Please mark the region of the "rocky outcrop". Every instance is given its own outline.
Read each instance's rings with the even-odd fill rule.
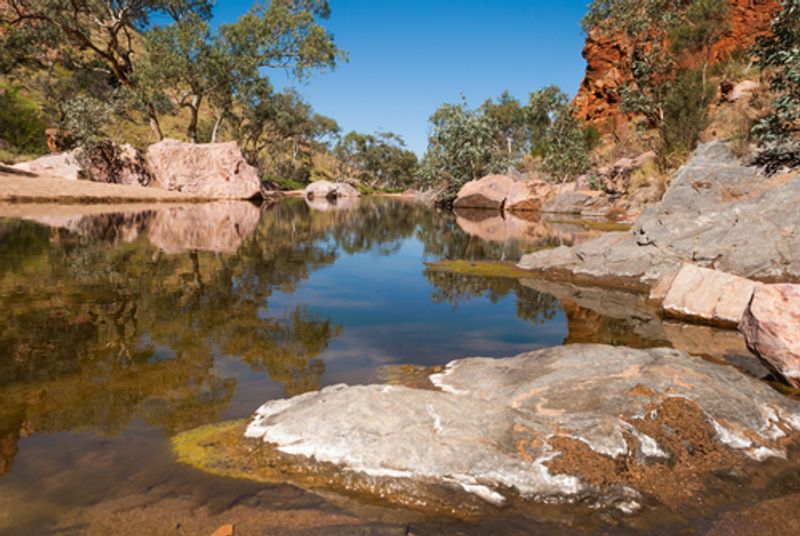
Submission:
[[[767,363],[770,368],[779,374],[791,385],[800,388],[800,285],[766,285],[756,289],[746,313],[739,326],[747,341],[748,346]]]
[[[662,304],[662,310],[669,316],[697,322],[730,327],[737,327],[742,319],[758,284],[747,279],[722,272],[687,264],[682,266],[673,280]]]
[[[257,170],[246,162],[236,142],[205,144],[192,144],[171,139],[167,139],[147,147],[146,158],[153,176],[153,186],[205,198],[218,199],[248,199],[261,196],[261,185]]]
[[[63,178],[69,180],[77,180],[82,178],[83,170],[74,151],[70,151],[56,154],[47,155],[31,161],[19,163],[12,166],[13,169],[41,175]]]
[[[683,263],[688,262],[755,280],[770,281],[800,281],[800,182],[800,175],[788,175],[775,179],[770,179],[736,159],[724,143],[712,142],[699,147],[687,164],[679,169],[661,201],[643,212],[631,232],[607,234],[572,248],[561,248],[533,253],[522,258],[519,266],[524,269],[543,271],[600,282],[623,280],[627,283],[644,287],[652,286],[665,274],[676,271]]]
[[[599,129],[607,131],[627,120],[620,110],[619,89],[627,84],[631,79],[630,44],[623,34],[607,35],[597,31],[591,31],[587,37],[583,52],[583,56],[587,64],[585,75],[574,102],[579,117]],[[768,32],[772,15],[780,6],[779,0],[730,0],[731,5],[729,30],[712,48],[712,62],[719,61],[736,50],[746,49],[755,43],[757,37]],[[689,67],[700,65],[700,57],[689,61]]]
[[[474,181],[467,182],[460,190],[454,203],[454,208],[467,209],[485,209],[515,211],[532,211],[539,210],[543,203],[556,194],[557,188],[553,185],[544,181],[534,180],[517,180],[506,175],[490,175]]]
[[[754,463],[773,457],[773,468],[786,467],[787,445],[800,431],[800,405],[733,368],[718,365],[669,349],[639,350],[599,345],[573,345],[537,351],[506,359],[475,358],[455,361],[429,379],[439,390],[424,390],[398,386],[335,386],[289,399],[267,402],[255,413],[245,436],[265,443],[264,447],[246,447],[241,464],[256,472],[262,459],[297,484],[323,486],[339,491],[357,491],[408,506],[427,508],[438,501],[457,509],[464,496],[472,495],[499,505],[518,495],[543,502],[579,497],[598,508],[617,509],[628,514],[659,502],[674,507],[690,504],[735,471],[738,485],[744,485]],[[430,493],[431,485],[442,488],[438,496]]]

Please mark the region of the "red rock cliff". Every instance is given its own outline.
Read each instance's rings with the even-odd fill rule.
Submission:
[[[592,32],[587,38],[582,54],[587,63],[586,73],[576,98],[575,103],[580,118],[602,130],[608,130],[615,121],[625,121],[620,110],[617,89],[629,80],[631,68],[629,58],[630,45],[622,35],[603,35],[598,32]],[[768,31],[773,13],[780,8],[779,0],[731,0],[730,28],[726,35],[714,46],[714,58],[718,60],[734,50],[750,47],[758,37]]]

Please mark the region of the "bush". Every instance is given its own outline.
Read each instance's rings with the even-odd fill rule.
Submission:
[[[676,167],[684,162],[700,140],[701,135],[709,123],[708,108],[714,95],[714,88],[709,84],[704,86],[702,72],[695,70],[684,72],[676,81],[667,94],[664,101],[664,117],[659,129],[661,140],[657,151],[661,168],[665,170]]]
[[[46,125],[38,105],[33,101],[21,95],[18,89],[9,87],[0,90],[0,139],[4,140],[9,147],[5,149],[10,152],[24,152],[40,154],[47,151],[44,133]]]
[[[586,171],[589,166],[587,144],[590,140],[585,131],[574,116],[571,107],[566,106],[559,110],[552,124],[548,130],[547,139],[547,151],[542,163],[542,168],[555,182],[564,182],[575,179]]]

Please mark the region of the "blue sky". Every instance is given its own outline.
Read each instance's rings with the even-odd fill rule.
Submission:
[[[341,64],[335,71],[313,75],[309,81],[300,85],[278,72],[268,73],[277,88],[287,83],[293,84],[318,112],[336,119],[345,131],[354,130],[365,132],[388,130],[402,135],[409,147],[420,155],[425,151],[428,129],[427,119],[441,103],[459,101],[462,93],[473,107],[506,90],[525,101],[529,92],[549,84],[558,84],[569,94],[576,93],[586,65],[580,54],[584,42],[579,22],[586,9],[587,0],[331,0],[332,16],[324,25],[334,34],[337,45],[349,52],[350,62]],[[231,22],[250,7],[252,0],[218,0],[215,16],[216,23]]]

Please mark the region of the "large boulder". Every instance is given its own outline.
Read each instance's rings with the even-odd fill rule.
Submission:
[[[357,491],[423,508],[437,501],[448,501],[455,510],[467,494],[500,505],[516,496],[543,501],[583,499],[594,508],[617,509],[628,513],[660,503],[673,507],[696,506],[699,495],[707,506],[722,494],[709,494],[736,473],[736,487],[746,486],[754,464],[771,457],[770,470],[792,471],[787,448],[800,432],[800,405],[734,368],[717,365],[670,349],[636,350],[619,347],[579,344],[536,351],[506,359],[474,358],[455,361],[429,379],[438,390],[390,386],[334,386],[288,399],[269,402],[257,410],[246,431],[246,437],[266,444],[243,447],[243,471],[271,470],[303,485],[328,487],[340,491]],[[433,484],[444,489],[438,496],[421,492]],[[229,460],[215,469],[235,467]],[[764,477],[765,466],[758,467],[758,478]]]
[[[652,285],[667,273],[676,271],[686,261],[751,279],[772,281],[800,280],[800,190],[800,173],[772,179],[738,160],[723,142],[712,142],[699,147],[689,161],[678,170],[662,200],[644,211],[631,232],[610,234],[581,244],[572,250],[572,255],[537,252],[522,258],[520,268],[541,271],[556,270],[603,280],[621,276],[645,285]]]
[[[69,180],[77,180],[83,177],[83,169],[74,151],[60,153],[43,156],[34,160],[13,165],[11,168],[39,175],[63,178]]]
[[[320,180],[310,183],[305,190],[305,197],[309,200],[335,200],[341,198],[356,198],[360,197],[360,193],[352,185],[342,182],[334,182],[326,180]]]
[[[490,175],[477,180],[467,182],[460,190],[454,203],[455,208],[465,209],[470,208],[516,211],[532,211],[539,210],[543,203],[555,194],[557,189],[554,185],[540,180],[516,180],[506,175]]]
[[[722,272],[700,267],[687,263],[678,272],[671,284],[662,304],[662,309],[667,316],[716,325],[735,327],[738,326],[743,317],[758,284],[750,280]]]
[[[261,196],[261,185],[257,170],[246,162],[236,142],[205,144],[192,144],[171,139],[167,139],[147,147],[146,156],[153,178],[153,186],[169,190],[182,192],[203,198],[216,199],[248,199]]]
[[[787,285],[764,285],[755,290],[750,304],[739,326],[740,330],[745,336],[748,346],[767,363],[770,368],[779,374],[791,385],[800,388],[800,285]]]

